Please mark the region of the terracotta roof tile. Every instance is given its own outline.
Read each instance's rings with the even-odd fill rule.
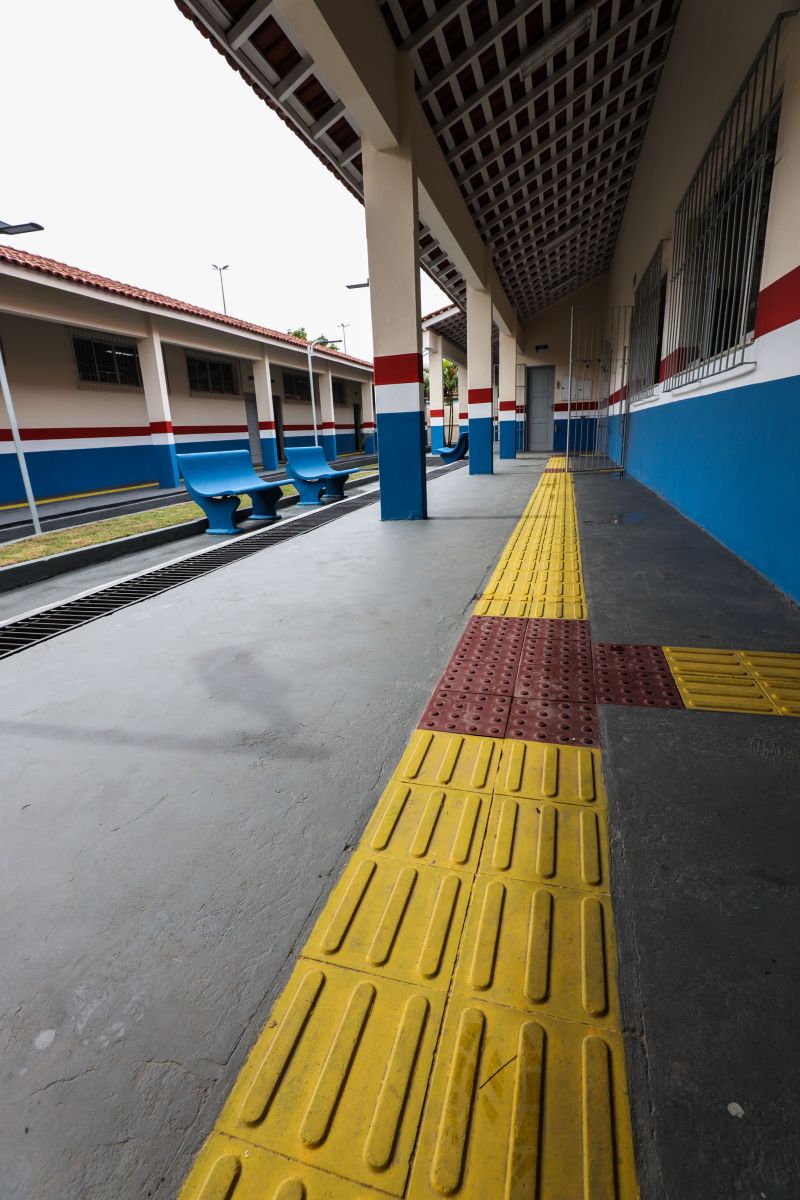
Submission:
[[[308,343],[289,334],[264,327],[224,314],[101,276],[52,259],[20,250],[15,247],[0,244],[0,261],[35,272],[162,308],[181,314],[203,318],[227,327],[269,338],[305,349]],[[319,349],[315,352],[372,369],[372,363],[345,354],[335,349]]]

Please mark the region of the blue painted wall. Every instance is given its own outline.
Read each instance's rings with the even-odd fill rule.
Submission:
[[[795,601],[800,603],[800,375],[784,379],[691,398],[631,413],[627,461],[627,471],[756,569]]]
[[[158,476],[155,449],[150,445],[137,446],[27,452],[26,459],[35,497],[40,499],[155,482]],[[13,503],[25,500],[25,496],[16,456],[4,453],[0,458],[0,503]]]
[[[570,451],[592,451],[594,447],[594,439],[596,418],[573,417],[570,422]],[[567,420],[558,418],[554,420],[553,450],[563,452],[566,448],[566,440]]]

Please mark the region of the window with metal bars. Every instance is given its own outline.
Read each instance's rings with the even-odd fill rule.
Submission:
[[[659,375],[666,287],[662,264],[662,245],[660,242],[635,291],[633,312],[631,320],[631,331],[629,381],[629,398],[631,402],[649,397],[653,394]]]
[[[241,391],[237,364],[229,360],[201,356],[186,353],[186,361],[190,391],[195,392],[238,396]]]
[[[284,370],[283,374],[284,386],[284,391],[287,399],[309,401],[310,397],[308,376],[293,374]]]
[[[111,388],[142,389],[142,379],[136,343],[101,333],[80,331],[72,334],[72,343],[78,378],[80,384]]]
[[[665,387],[670,390],[743,364],[753,335],[777,136],[781,94],[779,49],[782,21],[779,17],[756,58],[702,160],[676,212],[666,340]]]

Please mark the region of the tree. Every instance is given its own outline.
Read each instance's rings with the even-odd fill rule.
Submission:
[[[303,326],[298,328],[287,330],[287,333],[291,336],[298,338],[305,341],[308,341],[308,335],[306,330]]]
[[[445,416],[445,433],[447,444],[451,442],[454,430],[458,428],[458,365],[450,360],[442,358],[442,367]],[[430,381],[429,368],[425,367],[423,372],[424,394],[426,403],[430,404]]]
[[[300,339],[307,342],[310,341],[307,331],[305,327],[297,327],[299,328],[286,330],[289,335]],[[322,335],[314,340],[318,345],[335,347],[336,342],[328,339],[326,335]]]

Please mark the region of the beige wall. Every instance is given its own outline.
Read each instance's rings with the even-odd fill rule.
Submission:
[[[609,304],[633,304],[634,278],[640,278],[661,239],[671,239],[675,210],[728,106],[769,31],[775,15],[789,6],[782,0],[683,0],[628,200],[610,272]],[[665,246],[667,264],[671,249],[671,242]]]
[[[603,320],[608,302],[608,276],[601,276],[556,304],[542,311],[525,323],[520,338],[521,359],[529,366],[555,366],[555,402],[560,403],[563,392],[565,402],[569,367],[570,310],[571,306],[596,313],[598,320]],[[537,354],[536,344],[547,344],[548,350]]]

